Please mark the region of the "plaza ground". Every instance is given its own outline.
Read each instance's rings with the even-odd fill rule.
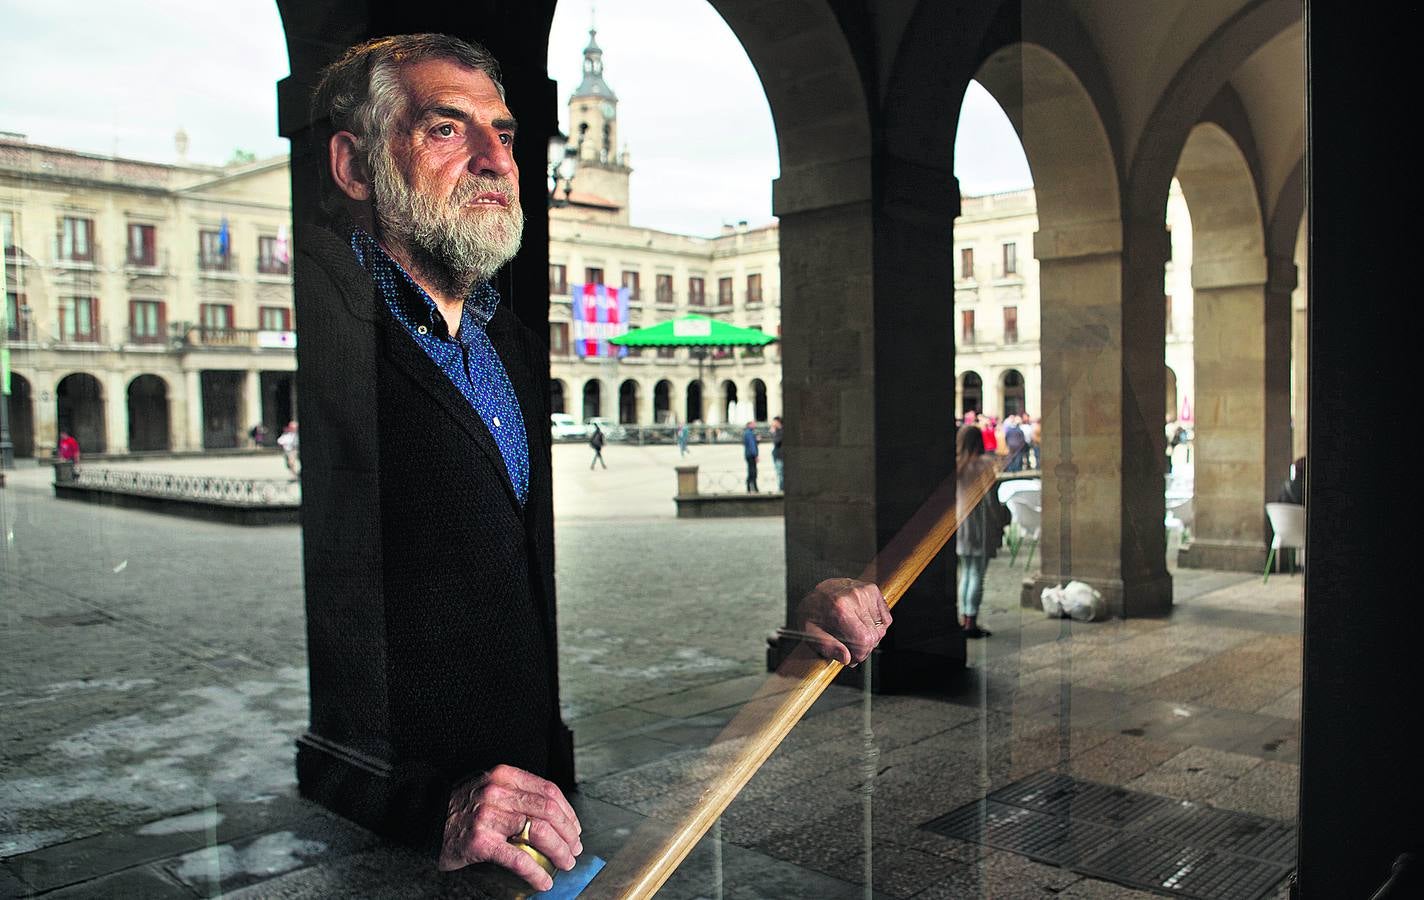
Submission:
[[[438,874],[420,855],[392,846],[296,796],[292,740],[306,728],[307,703],[299,528],[243,528],[55,500],[47,471],[23,463],[0,493],[4,529],[0,677],[0,896],[107,897],[483,897],[479,873]],[[1175,573],[1176,606],[1170,618],[1089,623],[1050,620],[1017,604],[1023,561],[1012,569],[1005,555],[990,565],[985,620],[995,636],[969,644],[969,668],[942,697],[872,696],[832,687],[722,818],[719,845],[707,839],[660,897],[793,898],[864,897],[867,873],[874,897],[1125,898],[1152,895],[918,827],[1021,777],[1048,771],[1291,823],[1297,799],[1302,578],[1184,570]],[[738,488],[744,473],[738,445],[694,445],[684,460],[673,446],[605,447],[608,470],[588,471],[591,451],[578,442],[554,448],[563,714],[576,734],[580,790],[575,796],[589,851],[611,858],[643,815],[687,804],[686,776],[708,743],[763,681],[765,638],[784,618],[784,543],[781,519],[678,520],[674,517],[675,465],[694,462],[711,489]],[[121,466],[283,479],[279,456],[113,463]]]

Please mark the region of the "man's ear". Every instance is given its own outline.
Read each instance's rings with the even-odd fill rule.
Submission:
[[[356,136],[349,131],[341,131],[333,135],[329,142],[329,160],[332,178],[339,189],[351,199],[360,202],[370,201],[371,195],[370,181],[363,164]]]

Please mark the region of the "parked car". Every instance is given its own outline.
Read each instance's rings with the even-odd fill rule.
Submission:
[[[611,419],[602,417],[592,417],[586,422],[585,433],[591,436],[596,425],[604,434],[605,438],[610,441],[621,441],[627,439],[627,429],[622,425]]]
[[[581,424],[572,414],[555,413],[550,415],[551,421],[551,436],[554,441],[580,439],[585,437],[592,431]]]

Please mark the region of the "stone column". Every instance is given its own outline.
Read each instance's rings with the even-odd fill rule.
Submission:
[[[1294,262],[1250,255],[1224,259],[1196,259],[1192,269],[1194,297],[1194,344],[1197,391],[1195,449],[1195,526],[1187,563],[1195,567],[1253,571],[1263,567],[1269,539],[1263,504],[1273,497],[1290,463],[1290,293],[1295,284]]]
[[[871,198],[870,159],[831,163],[783,174],[774,190],[783,258],[796,262],[782,271],[783,323],[799,339],[784,346],[782,383],[785,427],[788,625],[795,625],[798,600],[824,577],[858,576],[953,470],[953,335],[945,288],[952,283],[952,227],[959,203],[952,172],[900,160],[884,160],[884,194],[877,205]],[[940,554],[895,608],[896,627],[881,645],[870,668],[877,689],[900,690],[945,688],[965,658],[950,591],[952,554]],[[783,635],[773,644],[768,663],[776,665],[789,642]],[[858,681],[865,667],[843,676]]]
[[[37,457],[45,453],[53,454],[57,451],[58,435],[57,412],[57,382],[56,373],[51,370],[35,370],[32,385],[32,400],[34,412],[34,438]]]
[[[245,374],[242,402],[242,419],[239,423],[239,433],[242,437],[239,442],[240,447],[245,444],[245,437],[249,429],[262,420],[262,404],[260,371],[249,369]]]
[[[1025,583],[1023,606],[1037,607],[1041,587],[1079,579],[1100,590],[1113,614],[1123,617],[1166,613],[1171,606],[1171,582],[1165,568],[1164,505],[1164,346],[1165,318],[1162,281],[1168,239],[1160,221],[1126,228],[1117,220],[1075,223],[1055,231],[1040,230],[1035,237],[1035,255],[1040,264],[1042,377],[1043,510],[1039,573]]]
[[[127,387],[128,380],[127,373],[120,371],[111,371],[103,375],[105,435],[106,452],[112,454],[126,453],[128,449],[128,425],[129,417]]]
[[[185,373],[186,399],[186,434],[183,449],[198,450],[202,448],[203,422],[201,379],[201,372],[197,370],[190,370]]]

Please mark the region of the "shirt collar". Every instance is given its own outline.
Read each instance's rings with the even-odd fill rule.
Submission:
[[[354,227],[350,244],[360,264],[374,276],[382,271],[399,273],[400,277],[409,290],[396,292],[399,296],[395,299],[405,307],[408,313],[418,320],[426,320],[443,333],[445,327],[443,317],[433,299],[380,245],[370,234],[360,227]],[[488,280],[477,282],[472,288],[462,307],[460,335],[468,335],[467,326],[483,329],[494,316],[500,299],[498,292]]]

